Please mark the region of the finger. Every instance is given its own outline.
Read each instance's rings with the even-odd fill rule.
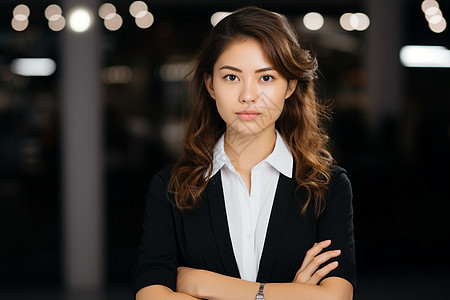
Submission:
[[[339,256],[342,252],[339,250],[331,250],[333,251],[328,251],[321,254],[313,258],[310,262],[304,269],[302,272],[303,273],[310,277],[316,272],[321,265],[325,263],[332,258]]]
[[[325,248],[329,246],[331,244],[331,240],[327,240],[317,243],[315,243],[312,248],[307,251],[305,257],[299,270],[300,271],[301,271],[309,264],[311,260]]]
[[[299,270],[301,272],[308,264],[309,266],[310,261],[317,255],[325,248],[329,246],[331,244],[331,240],[327,240],[317,243],[315,243],[313,247],[307,251],[305,257]]]
[[[336,261],[334,262],[333,262],[320,269],[316,272],[314,274],[307,282],[307,283],[316,285],[321,279],[333,270],[337,268],[338,264],[338,262]]]
[[[299,282],[304,283],[309,281],[310,279],[316,272],[320,266],[329,260],[340,255],[341,251],[339,250],[335,250],[331,251],[328,251],[317,256],[313,258],[307,266],[301,271],[299,270],[296,275],[295,278],[294,282]]]

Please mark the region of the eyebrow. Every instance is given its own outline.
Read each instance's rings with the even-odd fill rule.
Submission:
[[[226,69],[232,70],[233,71],[242,73],[242,70],[238,68],[231,66],[227,65],[223,65],[219,70]],[[260,69],[256,70],[255,69],[255,73],[259,73],[267,71],[271,71],[276,70],[272,67],[267,67],[263,68]]]

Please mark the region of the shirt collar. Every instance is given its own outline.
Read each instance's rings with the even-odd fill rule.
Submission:
[[[266,161],[281,173],[287,177],[292,178],[293,162],[293,157],[291,152],[281,135],[276,129],[277,138],[273,152],[264,160]]]
[[[287,177],[292,178],[293,162],[293,158],[292,154],[284,140],[276,129],[276,140],[274,149],[270,155],[263,160],[268,163],[278,171]],[[216,174],[224,165],[233,170],[235,170],[231,163],[229,158],[224,150],[224,135],[223,133],[217,142],[214,148],[213,157],[213,167],[211,175],[209,176],[210,178]]]
[[[218,170],[220,170],[223,166],[223,165],[227,163],[231,163],[225,151],[224,150],[224,134],[222,134],[222,135],[217,142],[214,148],[213,155],[213,167],[211,175],[209,176],[210,178],[216,174]]]

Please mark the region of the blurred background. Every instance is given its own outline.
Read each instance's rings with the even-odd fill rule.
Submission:
[[[318,96],[334,102],[336,112],[330,127],[335,158],[346,169],[353,184],[358,273],[357,299],[448,299],[450,222],[448,218],[450,150],[450,41],[446,20],[450,19],[450,1],[391,0],[279,0],[275,1],[169,0],[135,1],[129,0],[93,1],[1,0],[0,5],[0,299],[133,299],[131,270],[137,258],[147,187],[152,176],[161,168],[177,160],[183,130],[181,121],[187,100],[185,76],[191,67],[196,51],[210,29],[224,13],[246,5],[254,5],[284,14],[293,22],[303,44],[318,56],[321,73],[317,83]]]

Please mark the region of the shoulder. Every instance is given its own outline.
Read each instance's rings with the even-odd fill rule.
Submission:
[[[161,169],[156,173],[153,176],[150,183],[150,187],[155,186],[155,187],[158,186],[165,185],[167,188],[168,183],[170,180],[171,172],[173,168],[173,165],[169,165]]]
[[[156,202],[162,202],[174,204],[169,194],[168,188],[172,169],[173,169],[173,165],[170,165],[163,168],[153,175],[148,188],[148,200]]]
[[[333,166],[329,169],[331,169],[331,178],[328,187],[326,197],[326,207],[329,206],[342,205],[346,206],[351,205],[353,198],[353,194],[351,184],[349,179],[347,175],[347,171],[341,167],[337,166]]]
[[[330,165],[331,176],[332,178],[343,174],[345,177],[347,173],[347,171],[345,169],[337,165],[332,165],[331,167]]]
[[[346,185],[350,186],[350,181],[347,175],[347,171],[343,168],[339,166],[335,165],[334,165],[330,167],[331,175],[329,186],[329,189],[335,188],[337,186],[342,186],[342,185],[346,186]]]
[[[351,184],[347,174],[346,170],[338,166],[331,166],[331,178],[326,192],[325,201],[325,206],[324,210],[321,214],[320,219],[321,221],[326,222],[326,220],[335,219],[335,218],[345,220],[353,215],[353,194]]]

